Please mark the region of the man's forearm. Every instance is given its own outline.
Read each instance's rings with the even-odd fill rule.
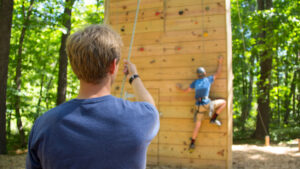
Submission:
[[[132,81],[132,85],[134,92],[135,95],[137,99],[137,101],[144,101],[154,105],[155,107],[155,103],[153,98],[146,88],[145,88],[143,83],[141,79],[139,78],[137,78]]]

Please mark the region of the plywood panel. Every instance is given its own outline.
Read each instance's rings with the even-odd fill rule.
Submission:
[[[194,124],[195,125],[192,119],[188,119],[170,118],[161,118],[160,125],[160,131],[166,131],[185,132],[192,132],[194,128]],[[210,124],[209,120],[204,120],[202,121],[202,125],[200,129],[200,132],[216,132],[223,133],[227,131],[226,120],[220,119],[219,120],[224,124],[220,127],[219,127],[214,124]]]
[[[160,156],[159,158],[160,164],[171,166],[175,168],[191,168],[189,167],[200,169],[225,169],[226,167],[226,160],[205,160],[194,158],[184,158],[170,157]]]
[[[120,12],[127,11],[136,10],[137,6],[137,0],[130,0],[120,1],[112,0],[114,1],[110,1],[110,12]],[[163,0],[141,0],[140,9],[158,8],[163,6]]]
[[[221,27],[222,28],[211,28],[206,30],[200,29],[196,29],[180,30],[176,31],[160,32],[153,32],[137,33],[135,34],[134,43],[135,46],[141,46],[164,43],[181,42],[189,42],[205,40],[222,40],[226,39],[226,34],[225,29]],[[122,36],[122,38],[125,48],[126,46],[128,47],[130,43],[131,38],[131,34],[127,34]]]
[[[154,139],[149,147],[148,155],[147,164],[156,164],[178,166],[182,168],[188,167],[218,169],[230,168],[231,164],[232,124],[231,118],[232,100],[232,73],[230,22],[230,5],[229,1],[219,0],[142,0],[133,47],[131,61],[136,64],[141,78],[146,86],[154,97],[157,107],[161,114],[160,125],[160,132]],[[181,83],[186,88],[196,77],[195,71],[198,66],[202,66],[206,68],[208,75],[215,73],[217,67],[216,60],[221,55],[225,57],[221,75],[212,86],[211,90],[210,97],[224,98],[228,98],[228,105],[219,117],[223,125],[219,127],[209,123],[209,117],[205,115],[197,140],[195,152],[191,153],[187,151],[190,137],[194,128],[193,115],[194,101],[194,92],[187,93],[183,93],[176,89],[176,84]],[[137,0],[110,0],[109,6],[110,10],[105,14],[110,16],[109,21],[113,28],[121,34],[124,42],[124,47],[122,50],[122,59],[127,58],[128,50],[132,32],[132,28],[137,4]],[[123,75],[120,70],[119,74],[113,87],[113,94],[119,96]],[[126,81],[125,90],[130,97],[133,92],[131,86]],[[120,64],[120,68],[124,65]],[[134,100],[134,98],[128,98]]]
[[[179,105],[168,106],[162,105],[160,104],[159,108],[159,112],[160,112],[163,118],[193,118],[194,114],[195,107],[194,104],[189,106],[177,106]],[[226,118],[226,113],[224,110],[219,116],[219,118],[224,119]],[[204,118],[208,119],[208,113],[205,113]]]
[[[137,23],[136,28],[136,33],[152,32],[161,31],[163,30],[163,20],[151,20],[153,21],[149,21],[141,22]],[[112,28],[116,31],[120,33],[121,35],[126,34],[131,34],[133,29],[133,23],[127,23],[125,24],[118,24],[112,25]]]
[[[159,152],[161,156],[171,157],[186,158],[206,159],[212,160],[211,159],[221,160],[225,160],[227,156],[227,152],[226,147],[220,146],[200,146],[197,148],[191,153],[190,152],[188,149],[188,145],[173,145],[163,144],[159,144]]]
[[[133,23],[135,19],[136,11],[137,10],[126,10],[128,11],[114,13],[110,13],[110,23],[111,25],[123,23]],[[142,9],[139,11],[138,18],[138,22],[154,20],[164,19],[164,12],[162,7],[160,8]]]
[[[157,165],[158,163],[158,156],[156,155],[147,155],[147,165]]]
[[[202,4],[198,4],[189,6],[185,5],[186,6],[180,6],[168,7],[166,10],[166,15],[167,19],[173,18],[186,17],[202,16],[205,15],[205,16],[212,15],[220,15],[225,14],[225,7],[224,2],[222,2],[217,3],[205,4],[203,8]]]
[[[224,27],[226,23],[225,22],[225,15],[213,15],[211,16],[206,16],[203,18],[202,16],[196,17],[181,18],[171,19],[166,18],[166,31],[182,30],[191,29],[206,29],[220,27]]]
[[[221,3],[225,1],[223,0],[183,0],[185,1],[181,0],[167,0],[167,6],[168,8],[182,6],[198,5],[204,4],[205,5],[215,3]]]
[[[215,66],[217,68],[218,62],[217,64],[217,59],[220,55],[224,57],[225,53],[219,53],[197,54],[183,54],[171,55],[155,56],[135,57],[132,58],[131,61],[133,63],[144,68],[153,68],[170,67],[168,68],[177,67],[188,67],[192,66],[195,67],[199,66],[206,67],[211,67]],[[223,64],[222,67],[223,70],[226,70],[226,64]],[[123,67],[124,62],[120,62],[120,67]]]
[[[180,80],[166,80],[160,81],[150,80],[148,81],[143,79],[143,77],[141,77],[146,88],[148,88],[149,92],[155,94],[152,92],[158,92],[157,90],[159,90],[159,92],[173,93],[180,93],[189,95],[193,95],[193,92],[188,93],[184,93],[179,90],[176,88],[176,84],[179,83],[183,85],[183,88],[187,88],[196,78],[188,80],[184,80],[178,79]],[[222,78],[217,78],[213,84],[212,85],[212,89],[214,89],[216,91],[220,92],[224,91],[224,87],[226,86],[226,79]],[[120,90],[121,86],[121,82],[117,81],[117,82],[113,84],[112,89],[113,87],[113,91],[116,90]],[[126,90],[132,91],[131,86],[127,81],[125,85]]]
[[[205,53],[214,53],[218,52],[222,53],[226,51],[226,49],[223,45],[227,42],[224,40],[216,40],[212,41],[205,41],[205,43],[202,42],[204,41],[187,42],[167,43],[160,44],[156,45],[146,45],[134,46],[132,49],[132,58],[136,57],[155,56],[173,55],[186,54],[197,54],[199,55]],[[128,53],[129,47],[124,47],[122,50],[122,57],[127,57]]]
[[[188,93],[190,94],[182,93],[160,93],[160,100],[159,105],[162,106],[191,106],[195,104],[194,93]],[[222,97],[226,97],[226,92],[221,92],[223,93],[215,93],[213,94],[217,94]]]
[[[161,131],[159,137],[160,144],[170,144],[183,145],[188,146],[190,143],[190,139],[192,135],[192,132],[181,132],[175,131],[177,132],[171,131]],[[226,146],[226,141],[227,136],[226,132],[222,133],[202,133],[200,132],[196,140],[196,148],[198,148],[202,146]]]
[[[197,16],[220,15],[225,14],[225,7],[224,3],[213,3],[211,4],[206,4],[203,8],[203,6],[199,4],[197,5],[172,7],[166,8],[166,13],[165,15],[163,6],[159,8],[142,9],[139,11],[138,18],[138,22],[144,21],[148,21],[158,19],[164,19],[165,16],[167,19],[176,18],[193,17]],[[135,18],[136,13],[136,9],[132,10],[125,10],[122,12],[110,12],[110,24],[115,25],[113,24],[126,23],[133,23]]]
[[[149,145],[147,152],[147,155],[156,156],[158,153],[158,144],[152,143]]]

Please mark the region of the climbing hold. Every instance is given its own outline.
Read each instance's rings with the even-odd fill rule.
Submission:
[[[155,15],[158,16],[160,15],[160,12],[156,12]]]
[[[125,30],[125,28],[123,26],[121,29],[121,32],[124,32]]]
[[[144,47],[139,48],[139,51],[143,52],[144,51]]]
[[[210,10],[210,7],[208,6],[206,6],[205,10],[208,11]]]
[[[152,64],[156,62],[157,61],[154,60],[150,61],[150,64]]]
[[[198,22],[196,21],[193,23],[198,24]]]
[[[180,49],[181,51],[181,47],[179,46],[175,47],[175,49],[179,51]]]
[[[119,90],[120,88],[121,87],[117,86],[116,85],[115,90]]]
[[[181,10],[178,12],[179,15],[183,15],[184,13],[185,12]]]
[[[196,59],[193,58],[190,60],[194,61]]]
[[[121,7],[125,10],[127,7],[125,6]]]
[[[208,32],[206,30],[203,34],[204,37],[207,37],[208,36]]]

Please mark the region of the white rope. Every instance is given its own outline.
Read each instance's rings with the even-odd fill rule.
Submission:
[[[128,61],[130,60],[132,48],[134,39],[135,32],[137,20],[138,20],[138,16],[140,4],[140,2],[142,0],[138,0],[136,12],[134,23],[133,28],[131,39],[129,50],[127,59]],[[124,97],[123,96],[124,88],[126,80],[126,75],[125,75],[122,82],[121,91],[120,98]]]

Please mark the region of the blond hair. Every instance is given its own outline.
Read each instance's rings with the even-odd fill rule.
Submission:
[[[117,60],[117,64],[120,58],[122,43],[121,37],[117,33],[107,26],[103,25],[91,25],[82,30],[76,32],[69,36],[66,46],[66,51],[72,68],[74,72],[79,79],[87,82],[96,84],[100,82],[107,76],[110,66],[116,58]]]

